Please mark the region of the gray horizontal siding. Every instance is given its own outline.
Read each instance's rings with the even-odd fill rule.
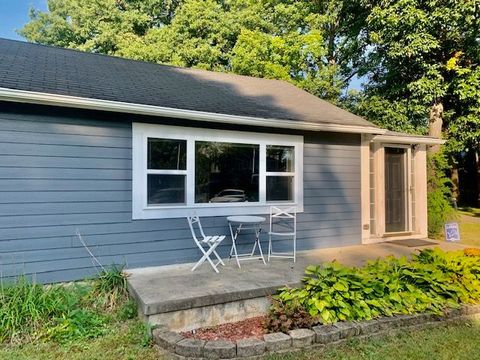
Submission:
[[[78,229],[94,253],[104,264],[119,263],[132,267],[161,265],[196,261],[200,255],[193,243],[185,219],[151,220],[131,220],[131,123],[69,117],[0,113],[0,274],[6,278],[22,274],[35,274],[38,281],[49,282],[80,279],[95,273],[91,260],[74,233]],[[298,218],[298,247],[302,250],[325,247],[358,244],[361,238],[360,211],[360,178],[359,137],[350,135],[318,134],[306,134],[304,152],[304,211]],[[214,234],[227,233],[225,217],[203,218],[205,231]],[[291,246],[291,242],[277,241],[276,246],[285,249]],[[228,243],[219,248],[223,255],[227,254],[229,247]]]

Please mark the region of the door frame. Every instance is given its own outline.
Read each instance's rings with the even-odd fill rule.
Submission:
[[[408,145],[396,144],[386,144],[382,144],[383,152],[383,166],[384,176],[382,177],[383,181],[382,188],[383,194],[383,198],[386,199],[385,188],[385,167],[386,165],[385,148],[404,149],[406,150],[404,154],[404,180],[405,202],[404,210],[405,214],[405,230],[397,232],[386,232],[386,218],[384,218],[384,232],[383,236],[388,236],[394,234],[411,233],[413,229],[412,228],[412,182],[412,170],[411,166],[412,162],[412,147]],[[383,210],[385,214],[386,208],[386,204],[384,201],[384,206]]]
[[[374,152],[375,194],[375,214],[377,221],[375,235],[380,238],[397,235],[405,234],[409,234],[413,232],[412,219],[412,189],[411,176],[412,170],[411,166],[412,162],[412,146],[407,144],[383,143],[374,143]],[[405,209],[406,213],[406,230],[399,233],[398,232],[392,233],[386,232],[385,201],[385,148],[399,148],[406,149],[406,165],[405,170],[406,203]]]
[[[378,243],[396,239],[421,238],[428,238],[427,189],[427,146],[442,142],[438,139],[422,138],[411,136],[362,134],[360,150],[361,166],[361,220],[362,244]],[[408,223],[410,232],[400,233],[385,233],[385,200],[384,195],[385,147],[404,147],[409,148],[407,169],[408,181]]]

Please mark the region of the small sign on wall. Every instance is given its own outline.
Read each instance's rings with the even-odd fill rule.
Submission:
[[[460,241],[460,236],[459,227],[458,223],[446,223],[445,226],[445,237],[446,241]]]

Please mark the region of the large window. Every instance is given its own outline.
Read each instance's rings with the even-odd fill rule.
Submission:
[[[219,142],[195,141],[195,203],[218,203],[241,202],[259,202],[259,145],[251,144],[240,144]]]
[[[199,215],[216,216],[239,214],[257,214],[268,213],[270,206],[274,204],[296,204],[298,211],[303,211],[303,179],[302,175],[303,137],[299,136],[237,132],[199,129],[135,123],[133,127],[133,218],[170,218],[186,216],[194,211]]]

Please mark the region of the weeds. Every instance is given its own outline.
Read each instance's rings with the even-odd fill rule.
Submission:
[[[105,333],[108,329],[109,324],[116,318],[123,319],[130,319],[136,317],[136,307],[134,302],[128,299],[128,295],[126,279],[121,267],[114,267],[103,271],[97,279],[77,283],[49,285],[45,286],[33,283],[23,276],[15,282],[10,284],[0,284],[0,342],[21,343],[30,342],[38,339],[65,342],[83,338],[95,338]]]

